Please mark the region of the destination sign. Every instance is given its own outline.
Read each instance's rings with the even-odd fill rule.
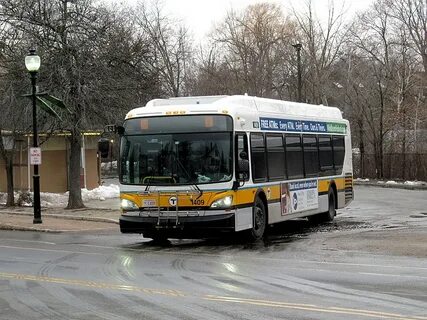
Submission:
[[[268,118],[260,117],[260,126],[261,130],[285,131],[292,132],[299,132],[322,133],[337,133],[346,134],[346,125],[342,123],[327,122],[309,121],[296,120],[286,119]]]

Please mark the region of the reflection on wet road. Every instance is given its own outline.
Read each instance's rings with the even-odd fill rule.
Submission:
[[[401,215],[398,210],[403,200],[395,198],[394,210],[370,201],[371,190],[359,190],[359,195],[365,195],[331,224],[312,226],[305,220],[292,221],[272,228],[264,241],[252,244],[243,243],[238,237],[204,240],[173,240],[162,243],[156,243],[136,235],[123,235],[116,233],[43,234],[28,232],[0,232],[0,319],[250,319],[395,319],[427,320],[427,253],[424,249],[426,232],[423,223],[413,225],[412,220],[423,221],[410,215],[420,215],[422,203],[418,206],[414,204]],[[422,195],[408,192],[400,195],[406,199],[412,196],[415,204]],[[387,196],[379,189],[376,196],[379,201]]]

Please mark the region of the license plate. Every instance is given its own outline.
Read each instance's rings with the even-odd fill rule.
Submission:
[[[156,205],[156,200],[152,199],[144,199],[143,202],[143,207],[155,207]]]

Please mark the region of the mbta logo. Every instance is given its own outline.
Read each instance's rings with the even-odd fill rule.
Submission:
[[[175,207],[177,204],[177,197],[173,196],[169,198],[169,202],[170,206],[171,206]]]

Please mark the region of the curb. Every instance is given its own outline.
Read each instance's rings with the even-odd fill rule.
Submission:
[[[73,220],[83,221],[100,222],[116,224],[119,224],[119,221],[114,219],[98,217],[76,216],[72,215],[50,214],[46,214],[46,213],[41,216],[44,216],[58,219]],[[32,213],[18,212],[4,210],[0,210],[0,215],[2,214],[17,215],[28,216],[32,216],[33,214]]]
[[[355,185],[364,186],[369,186],[387,188],[401,189],[412,190],[427,190],[427,185],[406,185],[397,183],[395,184],[390,184],[374,182],[370,182],[353,180],[353,184]]]
[[[0,230],[17,231],[30,231],[34,232],[53,233],[57,233],[55,234],[64,233],[69,233],[86,231],[103,230],[105,229],[98,228],[100,229],[95,229],[75,230],[71,230],[51,229],[45,229],[30,227],[24,227],[15,225],[7,224],[0,224]]]
[[[25,227],[7,224],[0,224],[0,230],[17,231],[30,231],[37,232],[54,233],[73,232],[72,230],[61,230],[45,229],[41,229],[29,227]]]

